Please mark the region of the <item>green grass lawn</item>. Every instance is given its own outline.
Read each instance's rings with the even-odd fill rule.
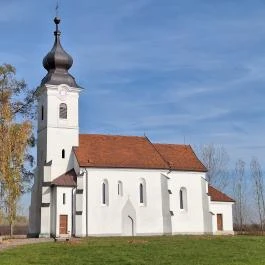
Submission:
[[[43,243],[31,245],[26,245],[0,252],[0,265],[13,264],[17,265],[30,264],[63,264],[61,265],[69,264],[73,265],[78,264],[133,264],[137,265],[146,264],[163,264],[198,265],[247,264],[255,264],[260,265],[265,264],[265,237],[243,236],[228,237],[214,236],[162,236],[160,237],[138,237],[133,239],[128,237],[114,238],[92,238],[86,239],[76,242],[71,242]]]

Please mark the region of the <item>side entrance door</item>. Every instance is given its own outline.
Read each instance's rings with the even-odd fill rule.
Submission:
[[[67,226],[68,220],[68,215],[60,215],[60,234],[67,234],[67,230],[68,224]]]
[[[219,231],[223,231],[223,215],[221,214],[217,214],[217,230]]]
[[[134,219],[130,216],[128,215],[126,219],[124,221],[124,229],[123,234],[126,236],[134,236]]]

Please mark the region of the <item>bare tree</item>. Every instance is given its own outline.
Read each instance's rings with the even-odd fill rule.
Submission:
[[[246,219],[246,193],[245,172],[245,163],[243,160],[239,159],[236,163],[235,168],[235,172],[233,180],[233,188],[234,198],[236,201],[236,203],[234,207],[234,218],[235,222],[238,226],[240,231],[242,232],[243,231],[243,227],[245,223]]]
[[[207,179],[209,183],[222,190],[227,187],[227,186],[229,182],[229,169],[228,171],[229,156],[224,147],[219,145],[209,144],[208,145],[204,145],[200,147],[198,151],[198,155],[201,160],[208,170],[207,175]]]
[[[260,164],[259,163],[257,158],[252,158],[250,165],[251,174],[253,182],[254,186],[253,184],[255,194],[255,198],[258,209],[259,219],[260,223],[260,227],[263,234],[264,228],[264,218],[265,210],[264,193],[263,176]]]

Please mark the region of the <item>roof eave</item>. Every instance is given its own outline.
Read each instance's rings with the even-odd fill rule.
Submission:
[[[231,200],[233,201],[223,200],[211,200],[211,202],[218,202],[229,203],[233,203],[233,204],[237,201]]]
[[[124,166],[120,166],[112,165],[114,166],[108,165],[109,166],[97,165],[89,165],[78,161],[80,167],[83,168],[109,168],[113,169],[116,168],[123,169],[121,168],[128,169],[142,169],[149,170],[147,169],[154,170],[163,170],[178,171],[193,172],[202,173],[206,173],[206,171],[202,169],[203,170],[198,169],[194,169],[178,168],[172,168],[166,167],[168,168],[162,167],[155,168],[153,167],[139,167],[127,166],[129,167]]]
[[[51,187],[76,187],[77,185],[76,184],[70,185],[66,185],[53,183],[52,182]]]

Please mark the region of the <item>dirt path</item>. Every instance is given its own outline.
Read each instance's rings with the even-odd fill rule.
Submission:
[[[55,241],[51,238],[21,238],[17,239],[12,239],[2,240],[4,241],[0,243],[0,251],[2,251],[6,249],[16,247],[22,245],[29,244],[33,244],[45,242],[51,242]]]

